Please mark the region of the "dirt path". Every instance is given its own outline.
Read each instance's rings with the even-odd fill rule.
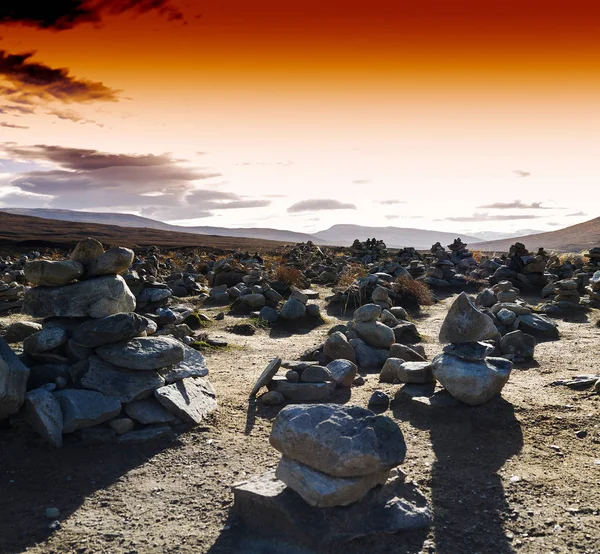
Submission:
[[[279,408],[248,404],[247,394],[267,362],[277,355],[293,360],[305,349],[319,343],[338,319],[330,315],[326,325],[292,335],[260,329],[252,338],[233,335],[224,330],[234,321],[231,317],[209,329],[211,336],[222,336],[238,347],[207,355],[211,381],[217,390],[220,406],[217,414],[205,427],[181,434],[175,440],[139,446],[109,445],[90,448],[71,441],[60,451],[47,450],[30,434],[7,428],[0,433],[0,552],[87,553],[205,552],[218,553],[249,552],[237,543],[236,527],[230,520],[231,484],[276,466],[279,456],[268,444],[268,433]],[[411,405],[405,396],[397,395],[387,414],[397,419],[406,437],[408,449],[404,469],[431,501],[435,522],[430,532],[355,541],[339,551],[346,553],[435,552],[446,554],[522,552],[599,553],[600,545],[600,396],[547,385],[552,381],[579,373],[599,372],[596,358],[599,342],[594,313],[587,322],[560,322],[561,341],[540,344],[536,351],[537,368],[515,369],[501,397],[481,407],[460,407],[428,413]],[[425,346],[429,358],[441,350],[435,338],[452,298],[426,309],[414,321],[427,339]],[[401,386],[379,384],[376,375],[368,375],[365,386],[353,388],[350,402],[365,406],[371,393],[380,387],[394,398]],[[52,532],[43,511],[51,505],[60,508],[62,529]],[[588,433],[579,439],[577,431]]]

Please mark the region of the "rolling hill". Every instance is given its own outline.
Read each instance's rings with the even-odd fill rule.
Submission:
[[[566,252],[580,252],[596,246],[600,246],[600,217],[586,222],[570,226],[556,231],[532,234],[514,238],[499,240],[478,243],[470,245],[470,248],[474,250],[494,251],[503,252],[508,251],[511,245],[518,241],[522,243],[531,251],[536,251],[540,247],[544,247],[547,251]]]

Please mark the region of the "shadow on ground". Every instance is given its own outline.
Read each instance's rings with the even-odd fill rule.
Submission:
[[[521,451],[523,444],[523,438],[520,424],[515,417],[512,405],[499,397],[481,406],[472,407],[464,405],[436,410],[414,406],[400,393],[392,402],[391,408],[396,418],[420,429],[429,430],[431,443],[436,459],[432,467],[430,487],[434,520],[433,527],[437,554],[455,554],[461,552],[471,552],[495,554],[512,553],[513,549],[504,531],[503,514],[509,511],[499,472],[507,460]]]
[[[51,507],[59,507],[61,520],[66,519],[77,510],[90,495],[113,484],[134,468],[138,467],[165,450],[178,446],[177,436],[133,445],[119,444],[117,448],[112,444],[89,446],[67,439],[62,449],[52,450],[43,445],[32,433],[27,433],[20,429],[3,429],[0,435],[0,492],[0,514],[0,552],[21,552],[49,537],[53,532],[49,527],[50,521],[45,518],[45,509]]]

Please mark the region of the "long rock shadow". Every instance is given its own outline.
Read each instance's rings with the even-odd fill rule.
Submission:
[[[391,407],[396,418],[409,422],[417,428],[429,430],[432,446],[436,457],[431,474],[431,492],[436,550],[437,554],[455,554],[459,552],[472,552],[498,554],[514,552],[504,532],[502,515],[509,509],[498,472],[507,460],[521,451],[523,444],[523,438],[520,424],[514,414],[513,406],[498,396],[484,405],[476,407],[462,406],[429,409],[413,406],[405,396],[398,395],[394,400]]]
[[[66,519],[77,510],[90,495],[113,484],[134,468],[138,467],[166,449],[176,447],[178,443],[176,436],[164,438],[138,444],[104,444],[91,447],[78,442],[66,441],[62,449],[51,450],[41,444],[33,433],[28,433],[21,429],[1,429],[0,434],[0,508],[0,552],[21,552],[49,537],[54,532],[49,528],[50,520],[45,519],[45,508],[56,507],[60,510],[60,520]]]

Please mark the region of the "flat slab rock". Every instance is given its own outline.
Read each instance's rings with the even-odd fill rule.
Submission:
[[[344,543],[360,537],[381,534],[386,534],[425,528],[431,526],[432,516],[427,501],[414,484],[406,483],[400,478],[391,479],[383,486],[376,487],[360,500],[348,506],[325,508],[312,507],[276,477],[273,470],[233,486],[234,502],[233,513],[249,537],[267,537],[274,540],[283,539],[312,548]]]
[[[274,376],[267,386],[270,391],[275,391],[280,393],[288,400],[295,402],[313,402],[325,400],[331,396],[336,388],[336,383],[333,381],[318,383],[304,383],[288,381],[285,376]]]
[[[282,361],[280,357],[276,357],[268,364],[259,377],[256,382],[249,396],[251,398],[256,396],[256,395],[262,387],[268,385],[274,376],[275,376],[282,364]]]
[[[30,374],[29,368],[24,365],[4,339],[0,337],[0,421],[6,417],[15,413],[19,410],[24,401],[28,381]]]
[[[97,348],[96,353],[105,361],[122,368],[134,370],[154,370],[177,364],[184,360],[184,345],[172,337],[142,337],[129,340],[131,341],[104,345]]]
[[[54,393],[55,398],[58,400],[63,414],[63,433],[70,433],[80,429],[100,424],[118,415],[121,410],[121,402],[115,398],[103,395],[95,391],[72,389],[65,389]]]
[[[208,380],[201,378],[196,378],[190,377],[169,385],[156,389],[154,393],[157,400],[169,411],[187,423],[195,424],[199,424],[212,412],[217,408],[216,394]]]
[[[168,410],[153,397],[128,403],[124,405],[124,410],[129,417],[142,424],[152,424],[178,422],[180,421],[178,417],[173,414]]]
[[[184,351],[184,356],[182,361],[173,366],[161,371],[161,375],[164,377],[166,384],[170,384],[188,377],[205,377],[209,371],[204,356],[198,351],[188,346],[183,345]]]
[[[62,437],[63,427],[63,415],[59,404],[55,397],[49,392],[43,388],[39,388],[29,392],[25,397],[24,408],[24,418],[34,431],[40,435],[51,447],[60,448],[63,443]]]

